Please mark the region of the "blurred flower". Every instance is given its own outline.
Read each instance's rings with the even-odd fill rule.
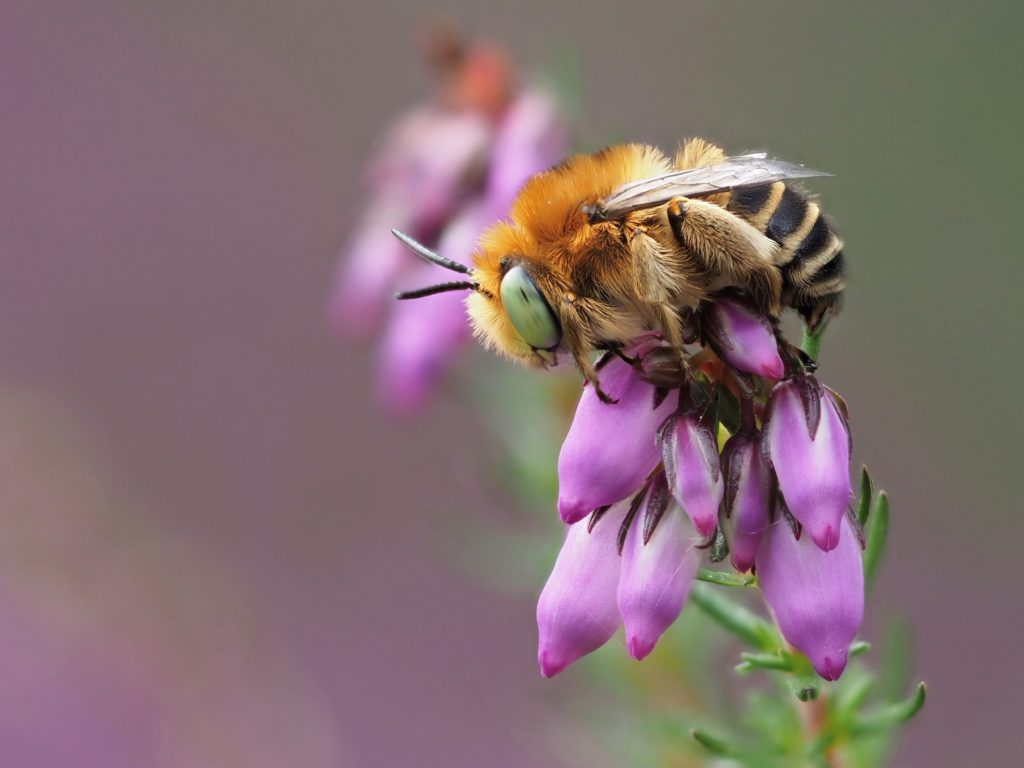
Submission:
[[[818,674],[826,680],[837,680],[845,669],[850,645],[862,622],[864,609],[864,580],[860,542],[846,515],[839,522],[845,530],[838,538],[836,547],[827,552],[804,537],[798,538],[783,518],[770,525],[764,542],[758,552],[756,564],[762,592],[785,639],[808,656]]]
[[[461,297],[447,294],[395,306],[393,291],[417,283],[431,268],[422,266],[390,233],[394,227],[458,260],[468,260],[479,235],[493,222],[505,215],[520,185],[564,156],[569,138],[566,122],[552,96],[536,88],[517,85],[508,58],[495,46],[481,43],[468,47],[448,29],[430,36],[425,47],[439,85],[433,102],[404,114],[388,133],[367,172],[368,204],[352,240],[342,253],[329,304],[330,323],[340,336],[365,340],[376,334],[389,313],[378,365],[379,392],[385,407],[407,413],[422,405],[469,336]]]
[[[795,518],[808,529],[814,542],[823,550],[831,550],[837,546],[840,536],[840,525],[851,499],[852,492],[849,474],[850,451],[850,437],[842,407],[832,392],[821,385],[813,375],[801,374],[776,386],[772,392],[765,419],[765,441],[785,502]]]
[[[721,298],[712,303],[707,313],[706,333],[713,346],[726,363],[739,371],[756,374],[772,379],[780,379],[784,374],[784,367],[771,321],[765,316],[756,313],[737,300],[730,298]]]

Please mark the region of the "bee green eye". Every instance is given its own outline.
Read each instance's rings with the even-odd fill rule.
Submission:
[[[506,273],[501,282],[500,289],[501,302],[507,313],[512,324],[523,340],[534,349],[552,349],[557,346],[561,338],[561,328],[554,313],[523,266],[515,266]]]

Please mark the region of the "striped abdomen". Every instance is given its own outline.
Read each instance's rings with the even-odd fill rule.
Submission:
[[[781,246],[777,262],[783,277],[783,303],[801,313],[813,327],[824,311],[836,304],[845,284],[845,267],[841,241],[831,228],[826,218],[815,203],[782,182],[777,182],[732,190],[726,205],[727,210],[749,222]]]

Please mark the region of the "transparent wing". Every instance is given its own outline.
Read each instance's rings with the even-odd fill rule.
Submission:
[[[609,220],[619,218],[633,211],[663,204],[678,196],[695,197],[741,187],[786,180],[833,175],[800,165],[766,157],[766,153],[753,153],[729,158],[720,164],[672,172],[668,174],[625,184],[594,206],[592,220]]]

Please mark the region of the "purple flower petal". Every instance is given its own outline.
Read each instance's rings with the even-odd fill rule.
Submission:
[[[410,412],[421,406],[471,335],[464,304],[466,293],[452,292],[415,300],[395,302],[392,318],[381,346],[379,392],[386,406],[397,412]],[[438,251],[458,261],[468,262],[479,234],[497,218],[486,201],[478,200],[469,205],[444,231],[438,245]],[[419,287],[452,279],[450,273],[434,265],[423,265],[404,283],[410,287]]]
[[[370,180],[375,189],[375,200],[384,200],[408,210],[408,226],[415,230],[438,230],[478,183],[486,169],[493,129],[485,116],[469,111],[458,111],[435,107],[422,107],[411,111],[399,120],[387,138],[384,146],[371,165]]]
[[[378,369],[378,394],[384,407],[396,414],[409,414],[422,407],[454,360],[458,352],[471,337],[466,317],[464,297],[461,293],[446,293],[416,301],[396,302],[388,328],[379,348]],[[422,271],[431,275],[427,280],[439,281],[433,267]]]
[[[403,246],[390,232],[391,227],[402,228],[404,220],[396,209],[392,215],[384,212],[367,220],[339,259],[327,311],[330,327],[341,337],[364,340],[379,327],[387,307],[391,305],[396,282],[401,274],[414,264]]]
[[[857,537],[845,515],[840,524],[845,528],[835,549],[827,553],[802,536],[798,542],[786,521],[781,519],[770,526],[757,556],[757,571],[761,589],[782,634],[788,642],[808,656],[818,674],[826,680],[838,680],[846,666],[849,647],[862,622],[864,606],[864,582],[861,550]]]
[[[667,510],[654,530],[648,543],[644,544],[643,519],[634,520],[627,536],[622,555],[622,569],[617,596],[619,610],[625,625],[627,649],[633,658],[641,660],[653,650],[657,641],[682,611],[702,557],[695,545],[699,541],[682,511],[673,505]]]
[[[766,429],[767,447],[786,503],[791,513],[809,532],[815,543],[824,550],[832,550],[840,539],[840,523],[846,512],[852,493],[849,472],[850,453],[849,438],[844,420],[831,396],[809,375],[776,385],[770,400]]]
[[[718,524],[718,513],[724,492],[724,480],[721,472],[717,444],[709,426],[700,422],[695,414],[684,414],[675,418],[674,422],[665,427],[663,448],[665,463],[674,497],[692,521],[695,528],[705,537],[713,534]]]
[[[621,622],[616,601],[616,594],[622,560],[618,552],[618,532],[629,505],[628,500],[611,507],[588,533],[588,521],[581,521],[568,527],[566,538],[550,576],[540,596],[537,607],[537,619],[539,634],[538,657],[541,673],[546,677],[554,676],[578,659],[602,646],[614,634]]]
[[[757,314],[739,302],[729,299],[717,299],[707,312],[708,321],[707,330],[717,349],[729,365],[738,370],[779,380],[784,374],[784,365],[778,351],[777,341],[770,321],[762,315]]]
[[[757,552],[769,522],[772,482],[771,472],[761,453],[759,434],[741,430],[729,440],[723,451],[723,462],[726,466],[726,509],[732,525],[730,544],[731,561],[736,570],[743,572],[749,571],[754,565]]]
[[[609,362],[600,372],[601,387],[619,402],[611,404],[601,402],[590,384],[584,387],[573,421],[560,452],[558,465],[559,487],[558,510],[563,520],[570,523],[581,519],[596,508],[617,502],[635,491],[661,460],[655,432],[675,407],[674,398],[667,398],[655,409],[653,386],[641,380],[630,365],[616,358]]]
[[[507,211],[523,183],[533,175],[548,168],[564,156],[568,143],[567,126],[555,100],[545,92],[534,89],[524,89],[504,115],[499,126],[492,151],[492,165],[488,180],[488,196],[495,205]]]

